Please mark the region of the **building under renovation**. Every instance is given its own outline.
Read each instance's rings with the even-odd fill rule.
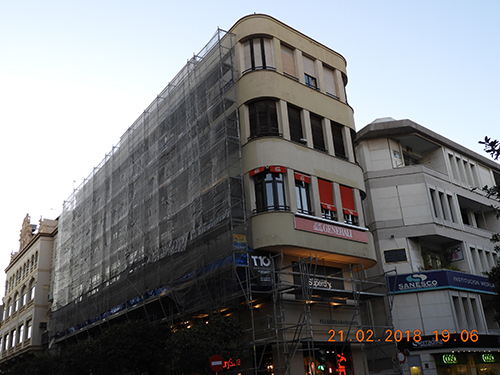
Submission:
[[[391,321],[384,304],[385,278],[366,279],[364,270],[377,263],[371,235],[366,227],[361,204],[365,194],[362,168],[355,161],[352,141],[355,135],[353,112],[346,99],[346,61],[341,55],[271,17],[257,14],[242,18],[227,32],[219,30],[200,53],[192,58],[128,130],[113,149],[64,203],[54,256],[53,297],[49,327],[50,346],[70,343],[115,320],[145,318],[172,325],[193,324],[215,312],[233,316],[246,328],[253,348],[253,362],[239,366],[236,372],[312,374],[322,373],[363,374],[372,371],[399,372],[394,362],[394,343],[378,343]]]

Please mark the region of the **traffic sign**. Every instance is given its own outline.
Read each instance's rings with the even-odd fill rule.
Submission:
[[[218,355],[213,355],[210,359],[210,367],[215,373],[222,371],[223,367],[223,360],[222,356]]]

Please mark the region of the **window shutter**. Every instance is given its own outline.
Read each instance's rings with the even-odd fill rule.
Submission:
[[[315,68],[315,61],[305,56],[303,56],[304,73],[310,76],[315,77],[316,77]]]
[[[270,171],[270,172],[281,173],[285,173],[286,171],[286,167],[278,166],[271,166],[269,167]]]
[[[291,76],[296,77],[296,73],[294,57],[294,52],[292,49],[283,45],[281,46],[282,56],[283,72]]]
[[[296,180],[302,181],[306,183],[306,184],[310,184],[310,176],[295,172],[294,175]]]
[[[358,215],[355,209],[354,200],[353,190],[352,188],[341,185],[340,184],[340,189],[342,205],[344,213],[356,216],[358,216]]]
[[[272,43],[271,39],[267,38],[263,38],[266,64],[267,69],[268,68],[275,68],[274,54],[273,53],[272,47]]]
[[[329,210],[334,211],[336,211],[336,208],[334,204],[333,195],[333,187],[331,182],[325,180],[319,179],[318,180],[319,191],[320,197],[320,202],[322,207]]]
[[[252,69],[251,56],[251,50],[250,41],[247,41],[243,43],[244,53],[244,72]]]
[[[254,39],[253,40],[253,51],[254,57],[255,69],[262,69],[263,65],[262,58],[262,51],[261,47],[260,38],[256,38]]]
[[[335,84],[334,72],[331,68],[324,67],[324,74],[326,90],[327,93],[333,95],[333,96],[338,97]]]

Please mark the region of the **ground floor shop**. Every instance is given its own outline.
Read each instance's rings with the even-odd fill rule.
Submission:
[[[415,375],[500,375],[500,351],[497,347],[496,350],[489,351],[448,351],[429,353],[412,354],[406,357],[404,368],[406,374]]]

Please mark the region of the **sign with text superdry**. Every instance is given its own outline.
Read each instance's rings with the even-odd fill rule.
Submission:
[[[303,217],[299,216],[295,216],[295,229],[321,234],[329,236],[342,238],[351,240],[359,242],[367,243],[368,241],[367,235],[366,231],[360,230],[345,226],[337,225],[333,223],[328,223],[321,221]]]
[[[465,290],[485,293],[490,294],[495,294],[493,290],[494,285],[489,282],[487,277],[480,276],[449,270],[436,270],[434,271],[427,271],[411,274],[405,274],[387,277],[387,283],[388,291],[394,293],[403,293],[442,289],[452,289]]]

